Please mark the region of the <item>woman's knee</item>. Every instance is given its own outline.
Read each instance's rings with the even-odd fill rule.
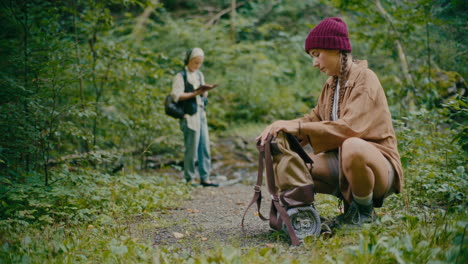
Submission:
[[[349,138],[344,141],[342,145],[341,151],[342,165],[345,171],[349,169],[354,166],[359,166],[365,164],[365,153],[367,142],[359,138],[353,137],[354,138]]]

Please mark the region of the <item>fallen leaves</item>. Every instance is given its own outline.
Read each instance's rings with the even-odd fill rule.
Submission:
[[[175,232],[172,233],[175,238],[177,239],[181,239],[185,237],[189,237],[190,235],[190,234],[187,230],[185,233]],[[204,242],[208,241],[208,238],[206,237],[199,237],[198,235],[194,236],[200,238],[200,241]]]
[[[193,209],[189,208],[186,210],[190,213],[199,213],[200,211],[196,209]]]
[[[175,238],[180,239],[185,237],[186,236],[190,236],[190,233],[187,231],[186,230],[184,235],[184,233],[176,232],[174,232],[172,233]]]
[[[176,239],[180,239],[184,237],[184,234],[177,232],[173,232],[173,234]]]

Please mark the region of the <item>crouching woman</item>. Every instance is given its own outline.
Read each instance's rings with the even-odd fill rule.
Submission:
[[[335,195],[343,198],[345,202],[345,213],[335,218],[336,225],[347,224],[360,225],[367,222],[373,222],[376,218],[373,208],[382,206],[384,198],[393,193],[398,193],[402,190],[403,173],[391,116],[384,91],[375,73],[368,68],[367,61],[352,60],[351,47],[346,24],[339,18],[327,18],[310,31],[305,41],[305,52],[310,55],[313,61],[313,66],[329,77],[324,86],[316,106],[304,117],[293,120],[279,120],[265,128],[257,140],[261,140],[262,146],[270,135],[274,137],[281,131],[293,134],[305,143],[312,146],[314,153],[311,157],[315,163],[312,173],[316,191],[320,193]]]

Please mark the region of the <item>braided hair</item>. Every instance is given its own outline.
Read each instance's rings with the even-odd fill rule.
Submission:
[[[339,102],[342,102],[345,92],[346,88],[345,85],[348,78],[349,72],[348,62],[349,52],[345,51],[341,50],[343,51],[340,51],[340,71],[339,76],[333,76],[332,86],[331,87],[332,91],[332,95],[330,98],[330,102],[329,117],[331,117],[332,113],[334,97],[338,81],[340,86],[339,95]],[[340,115],[340,109],[338,104],[338,109],[337,114],[338,118]]]

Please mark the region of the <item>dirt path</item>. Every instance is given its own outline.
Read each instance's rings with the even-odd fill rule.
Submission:
[[[229,244],[243,247],[254,244],[257,245],[264,245],[276,241],[275,237],[269,230],[268,223],[260,220],[255,214],[256,210],[252,209],[248,211],[245,221],[245,234],[240,227],[242,215],[253,194],[252,187],[241,184],[236,185],[217,188],[207,188],[197,187],[194,191],[192,199],[184,203],[182,207],[170,211],[165,219],[170,225],[169,227],[156,230],[154,240],[154,245],[173,245],[184,250],[194,250],[198,249],[212,248],[218,245]],[[262,212],[267,216],[269,200],[263,201]]]
[[[245,234],[242,230],[241,225],[242,216],[254,193],[253,186],[256,179],[257,162],[255,145],[240,137],[219,138],[213,142],[212,150],[213,166],[213,174],[220,177],[216,180],[225,186],[216,188],[212,187],[195,187],[191,199],[183,202],[182,206],[169,211],[162,216],[163,224],[153,232],[153,240],[155,246],[161,245],[173,247],[185,251],[198,251],[228,244],[242,247],[247,246],[261,246],[278,241],[288,246],[288,242],[279,233],[270,231],[268,222],[263,222],[256,214],[256,208],[252,207],[248,212],[245,219]],[[268,216],[270,201],[266,189],[263,189],[262,214]],[[182,172],[178,172],[177,176],[182,180]]]

